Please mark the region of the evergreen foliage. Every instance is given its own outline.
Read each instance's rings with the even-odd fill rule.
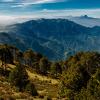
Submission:
[[[26,86],[25,90],[31,94],[33,96],[37,96],[38,94],[36,89],[33,83],[29,82]]]
[[[19,88],[19,91],[22,91],[25,87],[29,81],[28,79],[28,75],[23,65],[19,64],[18,63],[15,69],[14,67],[14,70],[10,73],[9,78],[10,83],[15,86]]]
[[[60,64],[57,62],[53,63],[51,65],[50,71],[52,76],[53,75],[55,77],[60,76],[58,75],[62,73],[62,69]]]
[[[33,83],[29,81],[28,75],[26,71],[26,68],[28,68],[32,69],[37,72],[43,75],[51,75],[54,77],[52,78],[57,78],[60,80],[59,89],[59,96],[62,98],[60,99],[65,98],[69,100],[100,100],[100,54],[96,52],[80,52],[73,56],[69,57],[70,58],[65,61],[53,62],[51,62],[46,58],[40,54],[34,52],[30,49],[24,52],[25,53],[19,51],[16,47],[5,45],[0,45],[0,63],[1,65],[0,70],[0,74],[8,76],[9,73],[9,81],[11,84],[12,85],[16,86],[19,90],[20,91],[25,91],[29,93],[34,96],[37,96],[38,94],[36,89]],[[10,73],[10,70],[7,70],[8,64],[15,64],[16,66]]]
[[[62,76],[62,80],[60,85],[59,88],[59,93],[61,97],[67,97],[69,99],[73,100],[75,99],[77,94],[79,95],[79,94],[81,95],[76,97],[78,98],[76,100],[85,100],[86,97],[87,98],[92,97],[90,98],[95,98],[95,96],[99,98],[94,99],[86,99],[86,100],[99,100],[100,96],[99,93],[100,93],[99,89],[99,85],[100,79],[99,81],[100,75],[98,74],[96,73],[98,73],[100,65],[100,54],[95,52],[84,52],[86,53],[81,52],[70,58],[66,61],[66,65],[68,68],[67,70],[63,72]],[[98,79],[96,78],[99,77]],[[98,68],[98,71],[97,70]],[[92,93],[94,94],[91,94]],[[81,96],[81,99],[80,98]]]
[[[40,69],[40,73],[45,74],[43,75],[47,74],[48,68],[48,60],[44,57],[40,59],[39,65]]]

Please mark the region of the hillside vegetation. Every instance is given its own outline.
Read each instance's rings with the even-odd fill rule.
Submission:
[[[37,53],[30,49],[24,52],[22,52],[18,49],[16,47],[5,44],[6,45],[0,45],[0,99],[5,100],[25,99],[32,100],[100,100],[100,54],[96,52],[80,52],[68,58],[67,60],[63,61],[55,62],[57,61],[52,62],[50,61],[44,56],[38,53]]]

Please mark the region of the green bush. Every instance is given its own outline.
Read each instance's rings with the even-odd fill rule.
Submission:
[[[33,83],[29,82],[26,86],[26,90],[25,88],[26,92],[30,93],[32,96],[37,96],[38,94],[36,89]]]
[[[61,83],[59,87],[59,95],[62,97],[66,97],[70,99],[70,100],[74,100],[72,99],[79,100],[100,100],[100,70],[99,68],[100,62],[100,54],[93,52],[87,52],[85,53],[79,53],[72,57],[65,62],[67,62],[66,65],[68,69],[63,72],[61,80]],[[91,97],[93,99],[85,99],[86,98],[84,97],[89,98]],[[98,69],[99,69],[98,71],[97,69]],[[74,98],[78,98],[76,99]],[[83,97],[84,99],[82,99]]]

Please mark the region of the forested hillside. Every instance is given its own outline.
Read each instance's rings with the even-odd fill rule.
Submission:
[[[80,51],[92,51],[94,50],[99,52],[100,48],[100,38],[99,40],[100,32],[100,27],[96,26],[91,28],[80,25],[66,19],[39,19],[35,20],[31,20],[23,23],[11,25],[6,27],[4,30],[0,30],[0,43],[5,43],[16,46],[18,48],[23,51],[28,50],[26,49],[31,48],[36,52],[38,52],[46,56],[50,60],[56,60],[54,61],[64,60],[68,57]]]
[[[40,54],[35,52],[30,49],[24,52],[22,52],[18,49],[16,47],[5,44],[6,45],[0,45],[0,99],[5,100],[25,99],[32,100],[100,100],[100,54],[96,52],[80,52],[70,57],[66,60],[57,62],[53,61],[54,62],[49,61],[46,57]]]

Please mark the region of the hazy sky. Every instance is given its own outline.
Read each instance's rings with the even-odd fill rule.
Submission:
[[[0,16],[1,16],[0,18],[8,18],[8,19],[13,16],[28,17],[49,17],[66,16],[70,16],[68,15],[77,16],[84,15],[88,14],[86,15],[93,17],[99,17],[100,19],[100,0],[0,0]]]

